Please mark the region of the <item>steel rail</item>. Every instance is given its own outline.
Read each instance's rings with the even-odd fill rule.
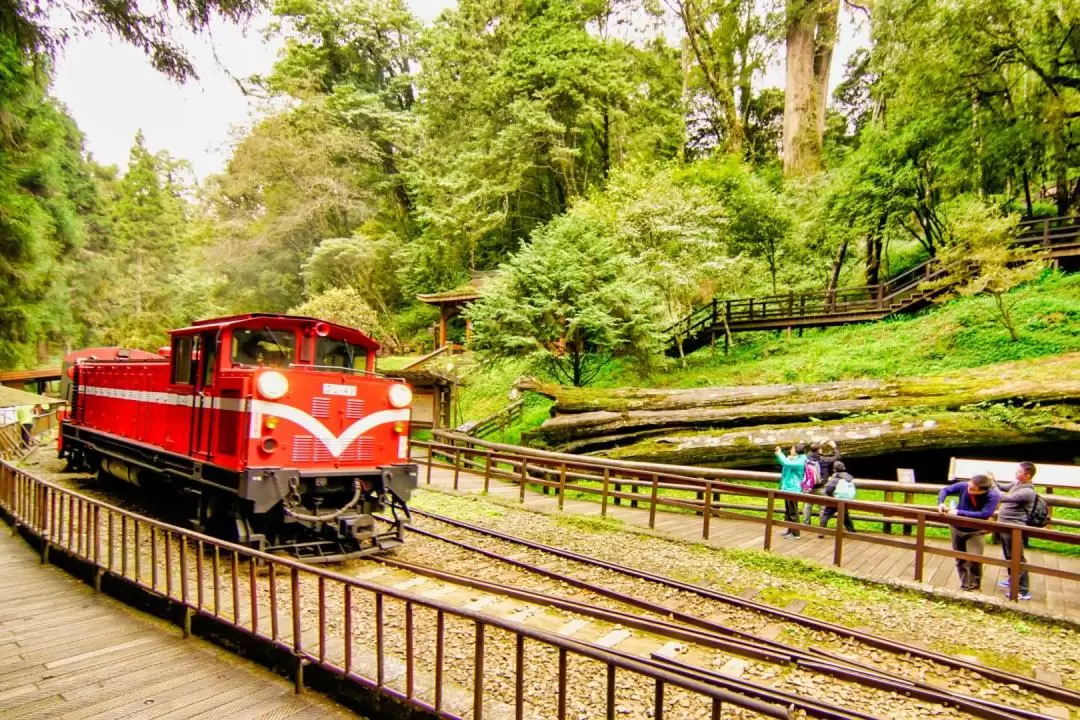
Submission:
[[[409,562],[387,558],[375,558],[378,562],[476,589],[481,589],[540,604],[546,604],[678,639],[775,663],[788,663],[863,685],[902,694],[916,695],[925,700],[958,707],[986,720],[1001,720],[1003,711],[1012,712],[1006,717],[1036,720],[1053,720],[1050,716],[994,703],[906,678],[893,676],[874,668],[869,668],[819,649],[805,650],[679,611],[512,558],[417,528],[409,528],[420,534],[567,584],[655,614],[664,615],[707,631],[705,635],[684,632],[680,626],[661,620],[649,620],[620,611],[603,609],[537,591],[530,591],[478,579]],[[728,640],[732,635],[741,638],[737,644]],[[843,665],[854,665],[858,670],[849,669]]]
[[[1080,693],[1003,670],[966,661],[930,650],[850,628],[823,620],[812,618],[734,595],[582,554],[546,545],[429,512],[413,509],[413,514],[564,558],[688,592],[703,597],[775,617],[820,631],[834,633],[892,653],[922,658],[953,669],[969,671],[1005,684],[1015,684],[1042,695],[1073,705],[1080,705]],[[415,533],[419,529],[410,527]]]

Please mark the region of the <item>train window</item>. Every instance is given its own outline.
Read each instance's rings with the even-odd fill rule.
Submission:
[[[362,346],[350,344],[348,341],[324,337],[317,339],[316,350],[316,365],[325,367],[346,368],[357,370],[366,370],[367,364],[367,349]]]
[[[218,353],[218,344],[213,336],[205,336],[202,343],[206,350],[206,360],[203,366],[202,383],[203,388],[213,386],[214,376]]]
[[[279,367],[287,367],[294,362],[296,338],[292,330],[272,330],[265,328],[260,330],[256,329],[237,329],[232,332],[232,348],[231,357],[233,364]]]
[[[172,366],[172,376],[171,380],[173,384],[192,384],[197,355],[197,347],[196,338],[192,336],[174,338],[171,352]]]

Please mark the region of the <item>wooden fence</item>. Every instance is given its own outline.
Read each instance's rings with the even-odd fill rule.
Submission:
[[[701,516],[701,537],[708,540],[713,518],[731,518],[763,524],[763,549],[770,550],[774,528],[806,529],[805,524],[778,519],[786,500],[802,502],[811,496],[709,477],[695,469],[587,458],[497,445],[450,433],[436,434],[453,442],[412,442],[413,448],[424,449],[429,483],[433,466],[453,469],[453,486],[457,490],[462,471],[483,475],[485,492],[494,478],[519,484],[519,502],[524,502],[528,484],[556,492],[558,508],[562,509],[567,491],[597,497],[605,516],[610,505],[625,502],[648,509],[648,527],[654,528],[658,511],[692,513]],[[1019,552],[1010,560],[961,552],[926,542],[927,527],[982,528],[988,533],[1010,534],[1014,547],[1020,547],[1024,537],[1080,546],[1080,534],[944,515],[932,507],[860,501],[845,501],[814,494],[814,505],[836,508],[836,528],[816,528],[817,532],[834,538],[833,565],[842,566],[845,545],[854,542],[896,547],[914,553],[914,580],[921,583],[927,555],[937,555],[1009,568],[1012,600],[1018,597],[1020,571],[1080,581],[1080,573],[1029,563],[1021,564]],[[851,519],[881,523],[883,529],[898,524],[911,529],[904,537],[869,533],[850,534],[844,530],[844,520],[850,513]],[[721,494],[764,500],[764,506],[723,506],[716,501]],[[756,481],[777,475],[731,470],[709,470]],[[860,488],[871,482],[883,485],[900,485],[878,481],[856,481]],[[1080,501],[1075,498],[1057,498],[1053,501]],[[912,487],[905,494],[922,491]]]

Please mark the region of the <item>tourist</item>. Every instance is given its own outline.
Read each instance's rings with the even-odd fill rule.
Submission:
[[[991,476],[983,474],[975,474],[970,480],[952,483],[941,490],[938,496],[938,511],[954,516],[983,520],[988,520],[996,510],[1002,496],[995,486]],[[985,529],[968,527],[961,525],[950,525],[953,550],[978,555],[983,555]],[[981,587],[982,563],[958,558],[956,564],[962,591],[978,591]],[[954,509],[946,505],[946,497],[958,496],[958,504]]]
[[[21,405],[16,408],[16,418],[21,430],[21,440],[23,449],[28,449],[32,443],[32,433],[34,414],[34,410],[33,406],[27,405]]]
[[[821,469],[823,478],[827,481],[836,471],[834,468],[834,463],[842,458],[835,441],[830,438],[823,443],[819,462]]]
[[[1030,462],[1020,462],[1015,473],[1015,482],[1001,498],[998,519],[1001,522],[1026,525],[1036,499],[1036,492],[1033,486],[1033,479],[1036,473],[1036,466]],[[996,533],[1001,544],[1004,560],[1011,560],[1014,550],[1012,546],[1013,532],[1006,530]],[[1019,600],[1031,600],[1027,570],[1021,570],[1019,578]],[[1008,591],[1011,587],[1010,579],[1005,579],[998,583],[999,587]],[[1015,551],[1020,553],[1020,563],[1026,563],[1022,542]]]
[[[834,472],[830,477],[824,489],[824,494],[828,497],[835,497],[846,500],[854,499],[854,478],[846,470],[845,464],[837,460],[833,465]],[[838,507],[828,506],[823,506],[820,521],[820,528],[826,528],[829,522],[838,512]],[[849,513],[845,511],[844,520],[844,528],[850,533],[856,532]],[[839,486],[840,492],[836,492]],[[820,539],[825,535],[819,535]]]
[[[801,488],[804,494],[811,495],[821,495],[829,477],[823,474],[820,462],[820,443],[811,443],[804,470],[804,476]],[[812,526],[812,521],[814,505],[809,497],[804,501],[803,523]]]
[[[800,493],[807,458],[806,453],[806,446],[802,443],[798,443],[791,448],[789,455],[785,456],[779,447],[775,448],[776,457],[782,467],[782,471],[779,488],[782,492],[795,493]],[[785,521],[789,523],[798,523],[798,501],[785,499]],[[788,538],[800,538],[800,530],[788,528],[782,536]]]

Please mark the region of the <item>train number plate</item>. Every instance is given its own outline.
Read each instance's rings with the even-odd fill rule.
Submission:
[[[322,391],[324,395],[355,397],[357,393],[357,388],[353,386],[339,384],[325,383],[322,386]]]

